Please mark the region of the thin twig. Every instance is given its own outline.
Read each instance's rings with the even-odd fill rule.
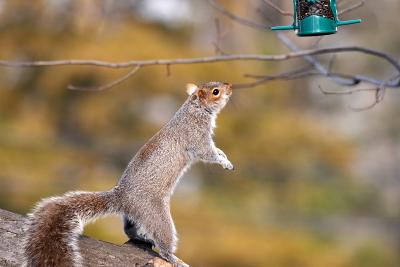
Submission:
[[[323,40],[324,36],[320,36],[316,38],[315,42],[312,43],[311,47],[315,49],[319,47],[321,41]]]
[[[385,92],[385,91],[384,87],[382,90],[378,88],[376,88],[375,91],[376,91],[375,95],[375,99],[374,102],[369,105],[362,107],[357,107],[349,106],[349,107],[352,111],[359,112],[365,111],[373,108],[383,100],[383,97],[379,97],[380,93],[381,92]]]
[[[170,77],[171,75],[171,71],[170,64],[166,64],[166,73],[167,77]]]
[[[375,91],[375,100],[373,103],[363,107],[355,107],[349,106],[350,109],[357,112],[364,111],[370,109],[374,107],[380,102],[383,100],[383,97],[379,97],[379,93],[380,91],[379,87],[377,88],[358,88],[345,90],[339,91],[328,90],[324,89],[319,85],[318,87],[323,94],[330,95],[349,95],[361,92],[366,92]]]
[[[336,3],[338,8],[340,8],[342,6],[348,4],[346,3],[351,1],[348,0],[337,0]]]
[[[342,10],[338,11],[338,15],[341,15],[352,11],[358,8],[359,8],[365,4],[365,0],[361,0],[360,2],[356,3],[353,5],[346,8]]]
[[[375,89],[375,98],[374,102],[370,105],[363,107],[349,107],[354,111],[358,111],[356,112],[364,111],[370,109],[374,107],[382,101],[383,101],[385,94],[386,91],[385,82],[380,86]]]
[[[328,63],[328,67],[327,68],[329,72],[332,72],[333,67],[336,60],[337,56],[336,54],[333,54],[330,59]]]
[[[81,87],[72,85],[68,85],[67,88],[71,90],[88,91],[101,91],[109,89],[123,82],[134,75],[140,68],[140,66],[138,65],[133,68],[133,69],[123,76],[107,84],[101,86],[93,87]]]
[[[261,79],[266,78],[286,78],[299,73],[302,73],[310,71],[310,67],[308,66],[300,68],[299,68],[295,70],[281,73],[280,74],[272,75],[267,75],[249,74],[244,74],[243,76],[247,78]]]
[[[320,85],[318,86],[320,90],[323,94],[330,95],[349,95],[360,92],[376,91],[378,89],[376,88],[356,88],[345,90],[335,91],[337,90],[328,90],[321,87],[323,86]]]
[[[220,13],[233,20],[234,21],[238,22],[243,25],[246,26],[257,29],[265,31],[266,30],[270,30],[268,29],[270,28],[265,25],[246,19],[240,17],[228,11],[223,7],[217,3],[213,0],[208,0],[208,3],[216,10]]]
[[[221,47],[221,43],[223,36],[222,37],[220,22],[218,18],[215,18],[215,23],[216,35],[215,40],[213,43],[213,44],[215,48],[215,54],[219,55],[223,55],[225,54]]]
[[[351,110],[359,112],[360,111],[364,111],[370,109],[374,107],[378,104],[383,101],[385,95],[386,89],[386,83],[387,83],[391,80],[395,79],[399,77],[399,75],[397,75],[393,77],[384,81],[380,86],[372,88],[358,88],[345,90],[337,91],[323,89],[320,85],[318,86],[321,92],[328,95],[349,95],[362,92],[366,92],[375,91],[375,98],[374,102],[366,106],[362,107],[356,107],[348,106]]]
[[[285,72],[280,74],[268,76],[262,76],[250,74],[246,74],[245,77],[256,78],[256,81],[247,83],[235,84],[233,86],[234,89],[242,89],[254,87],[263,84],[267,83],[271,81],[282,80],[291,80],[300,79],[306,77],[308,77],[316,73],[309,71],[309,68],[304,68],[293,71],[287,72]]]
[[[265,4],[269,6],[279,13],[280,15],[285,16],[293,16],[293,13],[291,12],[286,11],[282,9],[274,3],[272,1],[268,0],[263,0],[261,1],[265,3]]]

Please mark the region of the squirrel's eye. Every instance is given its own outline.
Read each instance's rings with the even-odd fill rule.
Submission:
[[[221,92],[217,89],[214,89],[212,93],[212,94],[216,96],[220,94],[218,93]]]

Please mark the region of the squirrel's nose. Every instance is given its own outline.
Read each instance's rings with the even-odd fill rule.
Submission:
[[[232,94],[233,88],[232,84],[230,83],[225,83],[227,90],[229,94]]]
[[[233,90],[232,86],[233,87],[231,83],[224,83],[224,84],[230,93],[232,93],[232,88]]]

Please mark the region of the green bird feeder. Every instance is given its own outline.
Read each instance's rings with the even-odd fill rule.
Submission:
[[[338,25],[339,26],[361,23],[360,19],[355,20],[339,21],[337,13],[336,0],[293,0],[294,7],[293,24],[286,26],[277,26],[270,28],[273,30],[295,30],[298,36],[316,36],[333,34],[337,32]]]

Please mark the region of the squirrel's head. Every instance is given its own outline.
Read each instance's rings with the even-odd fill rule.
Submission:
[[[187,84],[186,88],[191,102],[205,108],[206,111],[210,113],[217,113],[225,106],[229,99],[232,94],[232,84],[228,83],[216,82],[209,82],[199,86],[192,84]]]

